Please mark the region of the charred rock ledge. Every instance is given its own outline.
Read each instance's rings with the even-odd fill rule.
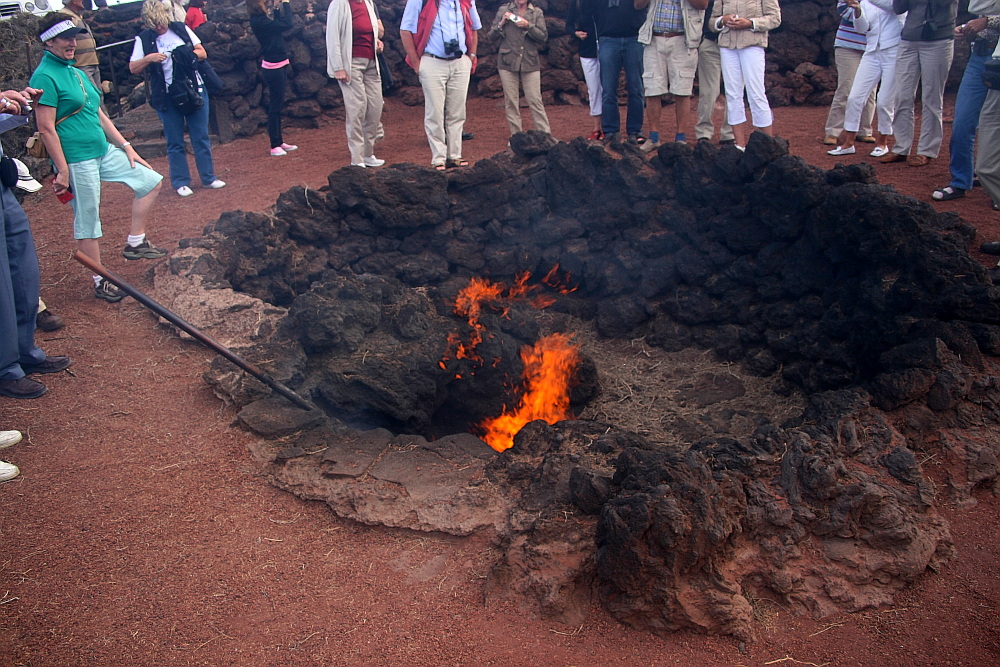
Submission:
[[[457,534],[488,533],[501,553],[489,576],[488,593],[516,597],[543,616],[578,622],[595,595],[618,620],[659,633],[682,628],[750,637],[753,631],[751,600],[763,597],[814,617],[888,602],[904,585],[948,562],[954,551],[941,503],[971,504],[973,488],[996,484],[1000,390],[992,373],[1000,345],[1000,292],[965,250],[975,234],[970,225],[876,183],[873,168],[859,164],[822,171],[788,154],[785,143],[755,133],[743,155],[731,147],[663,145],[649,162],[628,144],[603,147],[530,133],[514,136],[512,151],[447,174],[412,165],[335,171],[320,191],[294,187],[280,196],[272,214],[229,212],[156,268],[157,298],[324,408],[323,413],[295,409],[219,359],[205,376],[220,396],[240,407],[239,422],[261,436],[252,451],[276,485],[358,521]],[[808,398],[801,416],[780,424],[763,421],[751,437],[707,437],[682,448],[665,447],[612,424],[583,421],[528,424],[508,451],[498,455],[457,426],[496,407],[503,392],[496,377],[469,377],[470,366],[439,367],[448,333],[461,325],[449,309],[456,292],[474,275],[508,280],[521,269],[541,274],[558,263],[580,286],[553,306],[554,312],[591,322],[604,337],[638,338],[672,351],[695,345]],[[487,358],[502,357],[511,377],[518,376],[517,346],[538,336],[532,313],[516,308],[506,317],[490,315]],[[587,401],[595,365],[587,363],[575,401]]]

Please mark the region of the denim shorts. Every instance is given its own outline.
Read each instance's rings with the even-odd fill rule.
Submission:
[[[163,178],[160,174],[138,163],[132,168],[125,151],[116,147],[109,143],[107,153],[102,157],[69,164],[69,178],[74,197],[70,203],[74,211],[74,239],[93,239],[102,237],[100,214],[101,181],[123,183],[134,191],[136,198],[141,198],[153,191]]]

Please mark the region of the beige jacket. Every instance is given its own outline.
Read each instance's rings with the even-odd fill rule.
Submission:
[[[777,28],[781,23],[781,15],[778,0],[716,0],[710,22],[710,29],[719,34],[718,45],[723,48],[738,49],[754,46],[766,47],[768,43],[768,31]],[[721,16],[731,14],[751,20],[754,24],[751,30],[730,30],[722,25]]]

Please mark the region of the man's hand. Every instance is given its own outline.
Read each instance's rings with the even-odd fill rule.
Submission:
[[[986,28],[988,24],[988,19],[985,17],[980,17],[970,21],[963,25],[957,26],[955,31],[956,37],[960,37],[969,38],[973,37]]]
[[[345,83],[349,83],[350,79],[348,74],[346,70],[341,69],[334,72],[334,79]]]
[[[13,115],[21,115],[27,113],[26,109],[30,109],[33,97],[33,95],[40,93],[42,91],[26,87],[23,91],[7,90],[0,93],[0,113],[5,113]]]

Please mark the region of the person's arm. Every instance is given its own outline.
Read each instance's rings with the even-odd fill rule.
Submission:
[[[471,37],[467,46],[467,54],[472,61],[472,71],[475,72],[477,63],[478,45],[478,30],[471,30]]]
[[[410,65],[414,72],[419,73],[420,60],[416,52],[416,48],[413,35],[410,31],[399,29],[401,43],[406,54],[405,58],[405,62]]]
[[[136,41],[129,65],[129,71],[133,74],[141,74],[151,63],[161,63],[167,59],[167,55],[155,51],[149,54],[142,55],[144,52],[140,37],[135,37]]]
[[[349,21],[350,17],[345,15],[343,7],[347,3],[342,0],[333,0],[330,5],[327,17],[326,42],[327,50],[327,69],[328,75],[338,81],[349,82],[350,78],[348,72],[349,63],[342,62],[341,45],[341,22],[345,20]]]
[[[501,34],[504,26],[504,22],[508,20],[507,17],[510,12],[507,10],[507,6],[503,5],[498,10],[490,30],[487,35],[487,39],[492,39]]]
[[[527,26],[526,38],[530,39],[540,44],[544,44],[547,39],[547,27],[545,22],[544,15],[541,9],[537,9],[532,14],[532,22],[524,21],[529,24]]]
[[[202,44],[196,44],[193,48],[194,53],[199,61],[205,61],[207,58],[207,52]]]
[[[68,165],[56,129],[56,108],[48,105],[37,105],[35,112],[35,119],[39,134],[57,173],[52,183],[54,192],[58,195],[68,190],[70,185],[68,169]]]
[[[272,28],[276,28],[283,32],[292,28],[293,27],[292,16],[290,8],[289,0],[282,0],[279,10],[275,13],[275,17],[272,22]]]
[[[969,5],[969,12],[978,15],[989,15],[1000,14],[1000,0],[970,0]]]

